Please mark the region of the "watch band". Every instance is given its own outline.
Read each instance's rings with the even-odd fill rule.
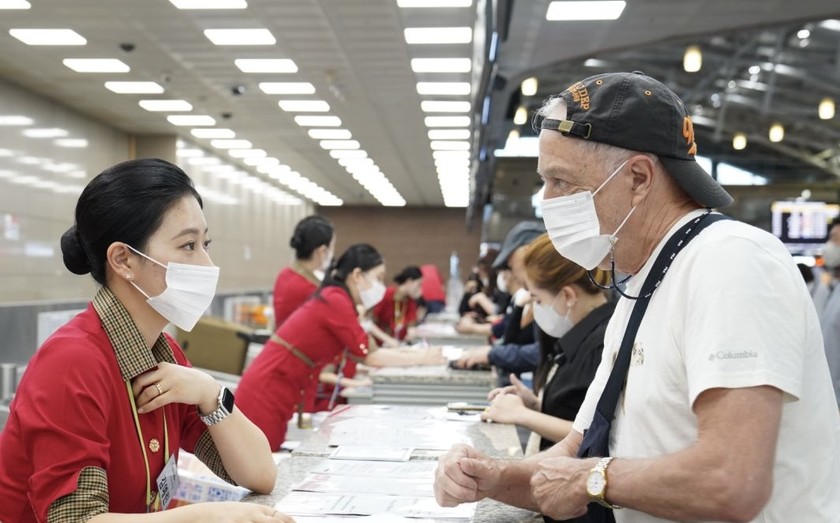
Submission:
[[[220,422],[230,415],[232,410],[228,410],[225,406],[224,402],[225,394],[232,395],[225,386],[221,386],[217,400],[218,405],[216,409],[209,414],[205,415],[201,413],[200,409],[197,408],[200,418],[205,425],[212,426]]]
[[[605,507],[615,510],[621,510],[623,507],[609,503],[605,498],[608,484],[606,473],[607,468],[613,459],[616,459],[613,457],[603,457],[591,471],[600,473],[604,479],[604,488],[599,496],[593,496],[592,500]]]

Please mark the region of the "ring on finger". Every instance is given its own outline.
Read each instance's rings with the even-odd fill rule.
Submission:
[[[154,385],[158,392],[158,396],[162,395],[163,393],[163,391],[161,387],[159,382]]]

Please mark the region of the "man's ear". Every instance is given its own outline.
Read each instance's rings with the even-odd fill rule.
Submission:
[[[638,205],[650,192],[655,171],[655,167],[651,158],[646,155],[640,154],[631,157],[628,161],[630,175],[632,178],[632,199],[631,204],[634,206]]]
[[[106,252],[106,266],[110,268],[112,273],[121,279],[132,280],[134,277],[133,269],[137,266],[130,250],[126,244],[121,242],[114,242],[108,248]]]

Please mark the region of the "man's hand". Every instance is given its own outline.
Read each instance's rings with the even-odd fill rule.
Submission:
[[[486,346],[469,350],[460,358],[455,363],[455,367],[464,369],[480,365],[489,365],[488,355],[491,348],[490,346]]]
[[[590,471],[597,463],[597,459],[590,459],[584,460],[566,457],[557,457],[540,460],[536,471],[531,478],[531,492],[540,509],[541,513],[554,519],[563,520],[581,516],[587,512],[587,504],[591,501],[586,490],[586,482]]]
[[[435,475],[434,490],[437,503],[444,507],[452,507],[467,502],[473,502],[491,496],[492,492],[498,485],[501,478],[501,471],[497,463],[491,458],[480,453],[468,445],[460,444],[452,447],[449,452],[439,458]]]

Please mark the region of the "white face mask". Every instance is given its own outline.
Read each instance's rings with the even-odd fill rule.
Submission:
[[[497,276],[496,281],[496,286],[499,291],[503,293],[508,293],[507,280],[504,273],[500,272]]]
[[[384,284],[377,280],[368,280],[372,283],[370,288],[359,291],[359,297],[362,303],[362,305],[366,310],[374,307],[382,300],[386,292],[386,288]]]
[[[556,250],[564,257],[588,270],[592,270],[600,264],[609,253],[617,239],[617,234],[635,210],[634,206],[612,235],[602,235],[593,197],[625,166],[626,160],[593,192],[587,191],[541,201],[543,219],[549,236]]]
[[[823,258],[824,264],[826,268],[831,269],[840,268],[840,246],[830,241],[824,245]]]
[[[533,307],[534,319],[539,327],[550,336],[557,338],[563,337],[573,326],[569,316],[573,305],[567,303],[567,314],[564,316],[559,315],[554,308],[554,303],[547,305],[534,302]],[[560,296],[558,295],[554,301]]]
[[[184,331],[191,331],[200,318],[209,307],[215,294],[220,268],[215,266],[204,266],[169,262],[166,266],[130,246],[131,250],[158,265],[166,269],[166,289],[159,296],[151,297],[132,281],[129,282],[147,298],[147,303],[164,318]]]

